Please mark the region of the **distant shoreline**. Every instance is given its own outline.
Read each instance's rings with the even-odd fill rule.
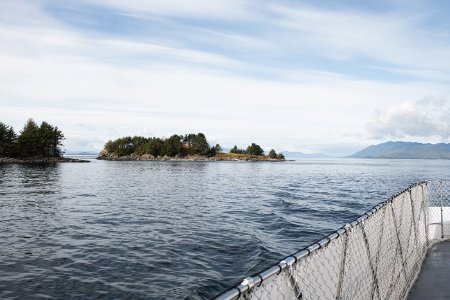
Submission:
[[[63,157],[22,157],[18,158],[0,157],[0,163],[22,164],[30,164],[51,163],[87,163],[90,161],[86,160]]]

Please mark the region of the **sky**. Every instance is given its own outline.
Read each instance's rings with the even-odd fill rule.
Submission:
[[[30,116],[38,123],[45,121],[57,126],[64,132],[66,151],[100,151],[106,141],[123,136],[136,135],[165,137],[175,134],[203,132],[211,143],[220,143],[224,148],[245,147],[254,141],[266,149],[347,155],[370,145],[391,140],[425,142],[450,142],[450,31],[449,4],[445,1],[386,0],[374,1],[304,1],[232,0],[224,1],[202,0],[126,0],[15,0],[0,2],[0,122],[13,126],[18,132]]]

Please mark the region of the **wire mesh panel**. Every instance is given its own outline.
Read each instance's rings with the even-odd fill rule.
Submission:
[[[334,233],[289,257],[261,273],[247,278],[239,285],[221,295],[216,299],[405,299],[418,275],[429,245],[441,240],[450,234],[450,181],[433,181],[412,186],[388,200],[376,206],[353,222],[346,225]]]
[[[429,208],[429,213],[430,235],[432,239],[450,237],[450,182],[448,181],[439,180],[439,181],[428,182],[429,200],[430,201]]]

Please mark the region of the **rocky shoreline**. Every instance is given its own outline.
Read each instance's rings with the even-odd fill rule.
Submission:
[[[51,163],[85,163],[89,162],[88,160],[76,159],[72,158],[60,157],[26,157],[16,158],[0,157],[0,163],[26,164],[30,164]]]
[[[222,156],[218,155],[211,157],[202,156],[196,155],[178,156],[171,157],[167,156],[163,156],[155,157],[149,154],[139,155],[132,154],[127,156],[118,156],[114,154],[109,154],[101,153],[97,158],[98,160],[121,161],[232,161],[267,162],[283,162],[286,160],[276,159],[271,158],[264,156],[249,155],[229,156]]]

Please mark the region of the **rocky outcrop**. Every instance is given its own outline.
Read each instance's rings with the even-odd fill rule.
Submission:
[[[173,157],[165,156],[160,156],[156,157],[149,154],[139,155],[133,154],[125,156],[120,156],[120,157],[113,153],[109,153],[104,150],[98,155],[97,159],[101,160],[122,161],[253,161],[251,162],[264,161],[276,162],[285,161],[278,159],[274,159],[264,156],[248,155],[230,156],[218,155],[211,157],[196,155],[179,156],[179,155]]]

